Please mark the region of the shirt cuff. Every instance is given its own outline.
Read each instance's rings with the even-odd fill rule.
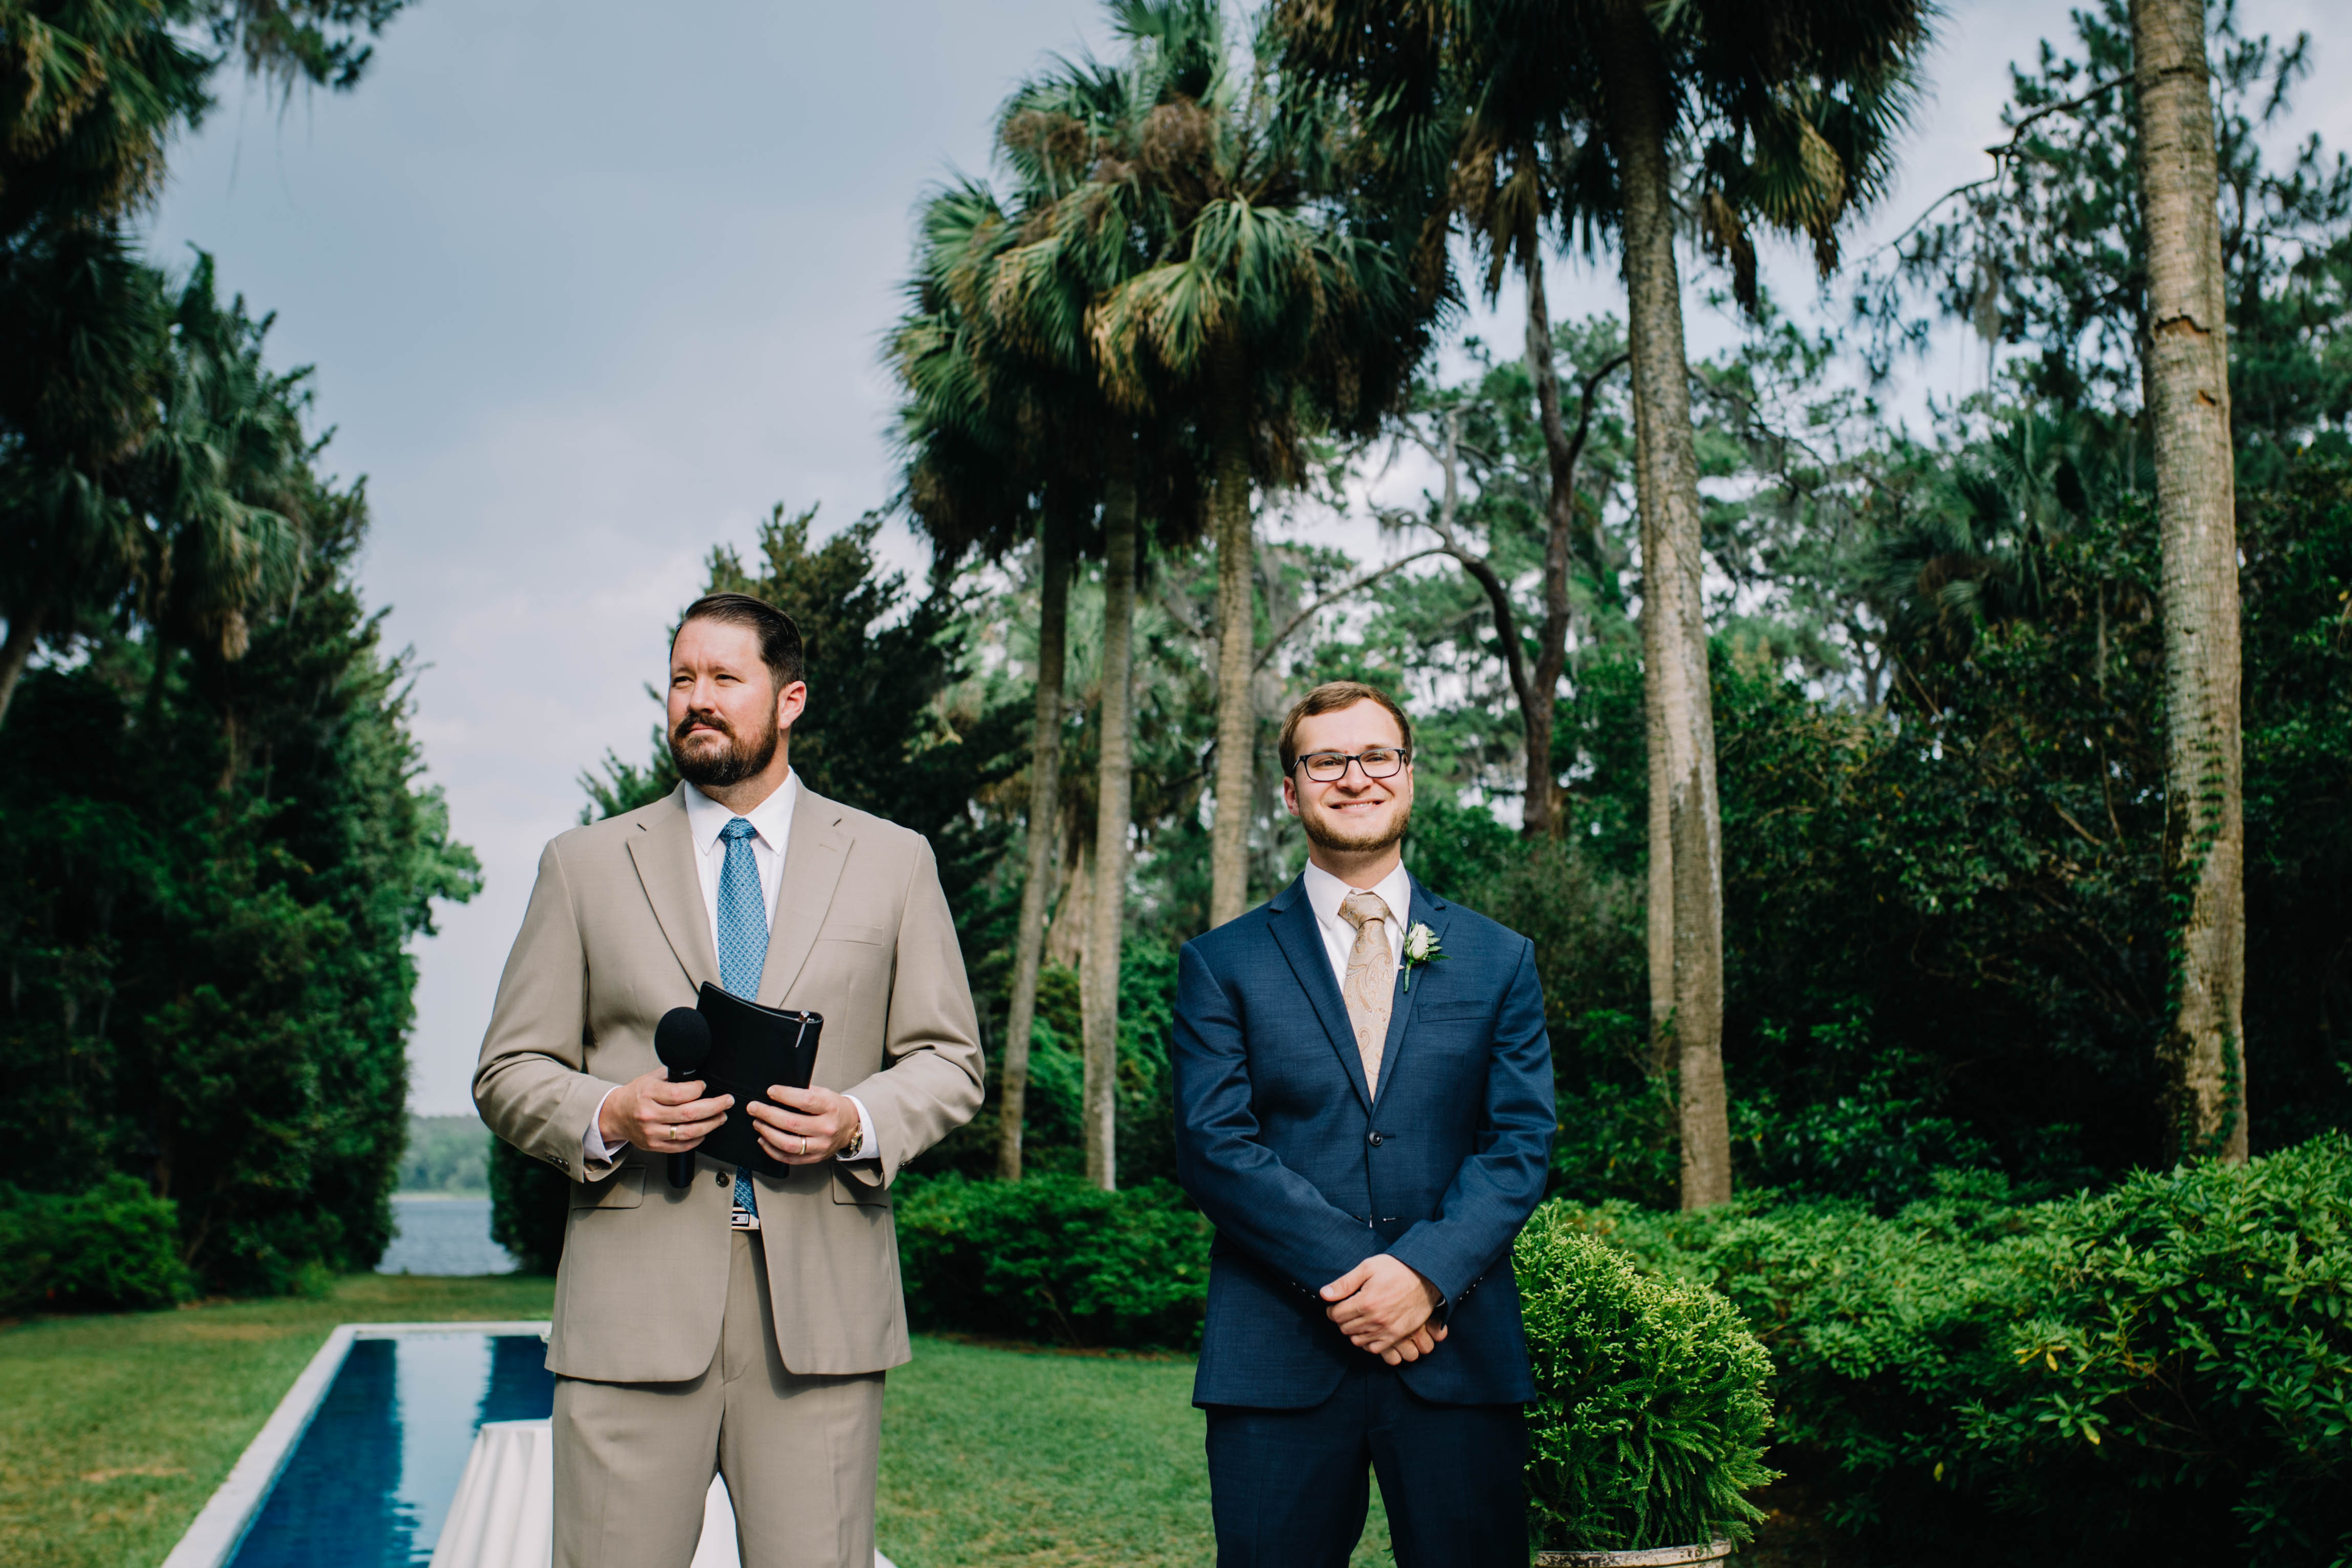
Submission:
[[[604,1104],[620,1086],[616,1086],[601,1098],[583,1135],[582,1145],[584,1166],[592,1167],[613,1159],[617,1151],[606,1144],[601,1133],[601,1117]]]
[[[845,1150],[835,1157],[844,1161],[855,1160],[859,1162],[879,1159],[879,1151],[876,1145],[872,1124],[865,1105],[856,1095],[845,1093],[843,1097],[855,1106],[858,1113],[859,1126],[858,1153],[853,1156]]]

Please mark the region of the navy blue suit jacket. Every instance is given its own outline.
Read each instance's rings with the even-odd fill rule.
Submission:
[[[1449,1337],[1433,1354],[1399,1369],[1413,1394],[1448,1405],[1523,1402],[1534,1396],[1509,1253],[1513,1239],[1544,1192],[1555,1115],[1549,1042],[1530,941],[1486,918],[1432,895],[1414,880],[1409,922],[1431,925],[1446,957],[1415,967],[1394,999],[1377,1095],[1369,1094],[1352,1030],[1303,883],[1182,947],[1174,1030],[1174,1084],[1180,1179],[1216,1228],[1195,1404],[1300,1409],[1324,1402],[1363,1353],[1328,1320],[1317,1292],[1369,1257],[1387,1251],[1436,1285]]]

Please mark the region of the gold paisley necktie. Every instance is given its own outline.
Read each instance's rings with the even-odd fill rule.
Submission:
[[[1361,1059],[1368,1090],[1376,1094],[1394,988],[1394,959],[1388,932],[1391,915],[1381,899],[1370,892],[1351,891],[1343,898],[1339,913],[1357,933],[1347,964],[1342,997]]]

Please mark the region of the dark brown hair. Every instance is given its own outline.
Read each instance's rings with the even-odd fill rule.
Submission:
[[[1395,720],[1408,762],[1412,753],[1412,724],[1401,706],[1385,692],[1371,685],[1351,681],[1334,681],[1315,687],[1296,704],[1286,717],[1279,737],[1279,751],[1286,779],[1295,769],[1297,759],[1296,738],[1298,727],[1303,719],[1345,709],[1365,700],[1382,706]]]
[[[687,607],[677,631],[697,619],[752,629],[759,640],[762,661],[770,670],[778,692],[806,677],[803,638],[795,621],[782,611],[750,594],[725,592],[706,595]]]

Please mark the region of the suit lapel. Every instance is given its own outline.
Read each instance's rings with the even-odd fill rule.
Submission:
[[[668,943],[692,985],[718,981],[719,970],[708,910],[702,895],[681,784],[666,809],[637,823],[638,831],[628,839],[629,852],[650,904]]]
[[[1351,1086],[1369,1111],[1371,1102],[1355,1039],[1311,904],[1303,890],[1303,880],[1297,880],[1269,905],[1269,920],[1277,943],[1312,1003]]]
[[[1373,1107],[1374,1113],[1396,1079],[1412,1009],[1421,990],[1425,989],[1430,965],[1421,965],[1415,988],[1404,989],[1403,983],[1412,971],[1401,968],[1381,1061],[1381,1081]],[[1416,924],[1429,925],[1441,945],[1451,906],[1432,897],[1416,878],[1412,878],[1409,915],[1403,930],[1396,936],[1401,947],[1406,933]]]
[[[769,1007],[780,1007],[804,965],[821,931],[854,837],[840,825],[845,814],[838,804],[814,794],[803,786],[793,808],[793,821],[757,1000]]]

